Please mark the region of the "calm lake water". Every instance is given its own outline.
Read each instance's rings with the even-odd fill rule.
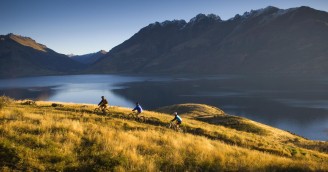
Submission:
[[[186,77],[150,76],[90,75],[75,75],[71,76],[53,76],[33,77],[13,79],[6,79],[0,80],[0,94],[9,96],[18,99],[27,99],[97,104],[103,94],[106,97],[111,105],[123,106],[133,108],[135,101],[140,102],[145,109],[153,109],[164,106],[181,103],[202,103],[212,105],[220,108],[229,114],[241,116],[298,134],[310,139],[323,140],[328,140],[328,77],[267,77],[227,76]]]

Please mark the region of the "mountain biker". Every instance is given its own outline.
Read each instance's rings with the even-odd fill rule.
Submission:
[[[106,107],[107,109],[108,102],[103,95],[102,97],[101,95],[101,99],[102,99],[98,105],[103,112],[105,112]]]
[[[178,129],[179,127],[179,126],[182,122],[182,118],[179,116],[178,116],[177,112],[175,112],[171,115],[174,115],[176,117],[170,121],[173,122],[174,120],[178,121],[176,123]]]
[[[136,107],[131,111],[133,111],[137,110],[137,115],[136,113],[137,117],[143,110],[139,103],[137,101],[136,103]]]

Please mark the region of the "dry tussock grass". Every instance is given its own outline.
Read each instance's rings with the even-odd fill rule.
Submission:
[[[297,138],[298,143],[311,147],[315,142],[306,140],[277,129],[263,125],[271,134],[264,136],[237,130],[218,125],[209,124],[191,119],[184,120],[184,126],[186,133],[178,133],[164,127],[165,123],[172,119],[172,116],[151,112],[145,112],[144,115],[153,119],[155,118],[160,122],[155,124],[151,122],[141,123],[135,121],[113,117],[115,113],[127,114],[132,110],[118,107],[112,109],[112,114],[108,116],[93,114],[94,105],[64,104],[64,107],[52,107],[50,102],[37,102],[37,106],[22,105],[17,102],[5,107],[0,113],[0,156],[0,165],[2,170],[13,170],[70,171],[74,170],[81,171],[284,171],[288,170],[295,171],[323,171],[327,169],[328,155],[315,149],[306,149],[296,145],[293,139]]]

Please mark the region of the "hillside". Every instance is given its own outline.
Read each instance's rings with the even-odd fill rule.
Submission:
[[[281,130],[245,119],[251,123],[248,124],[261,128],[263,132],[256,133],[233,129],[233,127],[211,124],[197,120],[197,116],[218,117],[227,116],[222,110],[205,105],[189,104],[171,106],[162,109],[183,109],[183,133],[166,128],[167,122],[174,117],[166,114],[148,111],[142,112],[148,119],[144,124],[125,117],[132,109],[120,107],[111,107],[107,115],[93,113],[94,105],[59,103],[52,107],[53,102],[38,102],[34,105],[24,101],[13,101],[1,96],[0,113],[0,170],[41,171],[323,171],[328,169],[328,157],[327,142],[323,142],[308,140]]]
[[[165,113],[179,112],[179,115],[184,118],[193,119],[216,125],[221,125],[230,128],[235,129],[240,131],[244,131],[252,133],[260,134],[264,134],[266,133],[266,129],[262,127],[262,125],[253,121],[241,117],[225,114],[222,110],[215,107],[202,104],[178,104],[180,105],[175,105],[163,107],[155,110],[155,111]]]
[[[82,55],[74,55],[70,57],[72,59],[81,63],[85,64],[89,64],[89,65],[94,63],[104,56],[107,52],[104,50],[102,50],[95,53],[93,53]]]
[[[242,15],[238,15],[228,20],[221,20],[220,17],[213,14],[208,15],[200,14],[195,17],[188,22],[181,20],[158,22],[153,23],[143,28],[129,39],[115,47],[93,66],[87,71],[95,73],[147,73],[174,74],[178,73],[183,74],[328,74],[328,61],[327,57],[328,51],[328,12],[320,11],[307,7],[302,7],[283,10],[270,6],[266,8],[247,12]]]
[[[11,34],[6,35],[0,35],[0,77],[17,77],[21,76],[44,75],[55,75],[75,73],[83,68],[84,65],[68,58],[66,55],[60,54],[48,48],[44,45],[38,43],[34,40],[28,37],[24,37],[19,35]]]

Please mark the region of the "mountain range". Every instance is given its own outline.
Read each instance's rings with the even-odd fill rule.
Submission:
[[[44,45],[38,43],[34,40],[28,37],[24,37],[19,35],[11,34],[6,35],[0,35],[0,77],[16,77],[23,76],[46,75],[51,75],[72,74],[82,70],[86,66],[73,60],[66,56],[67,55],[60,54],[48,48]]]
[[[294,8],[285,10],[270,6],[266,8],[245,13],[225,21],[221,20],[219,16],[199,14],[188,22],[182,20],[166,21],[161,23],[157,22],[149,25],[143,28],[129,39],[111,50],[106,56],[97,62],[91,68],[91,70],[103,73],[120,72],[135,73],[161,73],[170,74],[174,73],[219,74],[235,73],[240,74],[320,74],[328,72],[328,13],[307,7]]]
[[[328,13],[307,7],[283,9],[270,6],[263,9],[255,10],[236,16],[228,20],[222,20],[219,16],[212,14],[199,14],[188,22],[184,20],[177,20],[152,23],[143,28],[127,40],[112,49],[107,53],[103,51],[86,55],[69,57],[55,52],[43,45],[37,43],[32,39],[11,34],[2,36],[0,42],[0,76],[39,75],[77,73],[110,73],[177,74],[328,74]]]

